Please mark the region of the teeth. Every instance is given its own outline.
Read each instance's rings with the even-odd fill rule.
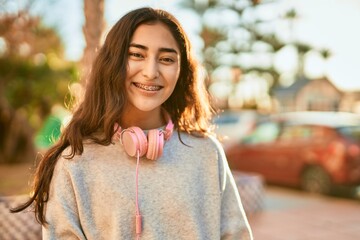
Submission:
[[[135,86],[144,90],[149,91],[157,91],[161,89],[162,88],[161,86],[157,86],[151,85],[151,86],[138,83],[134,83]]]

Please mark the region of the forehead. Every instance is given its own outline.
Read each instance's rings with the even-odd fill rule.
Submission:
[[[132,37],[131,42],[132,43],[140,44],[145,46],[149,48],[153,47],[156,48],[173,48],[177,50],[179,50],[178,44],[177,43],[174,37],[168,27],[164,24],[160,22],[155,22],[157,23],[149,23],[140,25],[135,31]]]

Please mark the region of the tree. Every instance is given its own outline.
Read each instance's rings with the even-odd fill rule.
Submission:
[[[56,103],[62,104],[67,93],[69,82],[76,80],[76,69],[75,64],[67,62],[63,60],[63,48],[60,39],[54,30],[44,27],[41,23],[41,19],[30,15],[28,11],[25,9],[15,13],[9,14],[5,14],[0,17],[0,41],[2,45],[0,59],[0,163],[11,163],[34,160],[36,151],[33,141],[34,134],[41,126],[45,118],[49,115],[52,105]]]
[[[294,9],[290,9],[284,14],[280,14],[270,19],[262,18],[262,14],[258,14],[258,12],[268,7],[268,12],[275,10],[270,7],[277,1],[269,0],[258,1],[252,0],[246,0],[242,1],[232,0],[209,0],[205,1],[187,0],[181,2],[182,7],[196,11],[201,19],[202,29],[201,36],[204,42],[203,57],[204,64],[211,78],[210,92],[223,96],[221,108],[243,108],[260,109],[269,107],[271,104],[271,89],[279,86],[279,81],[282,71],[276,67],[275,61],[276,55],[290,45],[296,49],[298,57],[298,66],[295,74],[302,74],[302,69],[305,53],[314,49],[307,44],[298,42],[294,39],[285,39],[277,33],[274,28],[275,22],[289,22],[289,29],[285,30],[291,35],[292,28],[297,18],[299,17]],[[255,86],[254,82],[258,84],[258,89],[249,89]],[[250,97],[249,91],[253,91],[255,93]],[[217,90],[212,92],[212,88]],[[322,49],[317,51],[324,52]]]
[[[83,55],[81,63],[82,63],[82,77],[83,85],[86,85],[86,80],[88,75],[90,71],[91,65],[95,57],[97,50],[100,45],[104,27],[105,26],[104,17],[104,0],[84,0],[84,7],[85,23],[83,27],[83,31],[85,39],[86,44]]]
[[[41,22],[41,18],[29,14],[33,1],[29,0],[25,6],[18,12],[4,15],[0,17],[0,133],[0,162],[17,162],[35,159],[35,148],[33,142],[34,133],[38,131],[48,117],[53,106],[57,104],[63,105],[65,98],[68,94],[68,88],[71,82],[77,82],[77,64],[69,62],[64,60],[62,43],[57,33],[51,28],[44,27]],[[104,25],[104,0],[84,0],[84,8],[85,22],[83,29],[86,45],[80,65],[81,69],[80,78],[82,85],[86,85],[86,79],[101,41]],[[6,7],[7,1],[1,1],[0,6],[2,12]],[[81,95],[71,96],[71,99],[81,100]]]

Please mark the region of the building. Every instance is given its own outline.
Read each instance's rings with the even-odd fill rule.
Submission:
[[[360,92],[347,92],[339,90],[335,85],[326,78],[323,78],[311,80],[305,77],[301,77],[288,87],[281,87],[273,89],[272,94],[274,101],[276,105],[275,109],[280,112],[289,111],[343,111],[360,113]]]

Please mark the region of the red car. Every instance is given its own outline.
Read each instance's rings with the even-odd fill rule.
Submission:
[[[250,135],[244,138],[241,142],[226,149],[226,153],[231,169],[247,172],[253,172],[261,174],[267,182],[284,185],[301,187],[307,191],[325,194],[330,194],[335,185],[355,185],[360,184],[360,120],[358,115],[353,114],[326,112],[297,112],[275,115],[264,121],[258,123]]]

